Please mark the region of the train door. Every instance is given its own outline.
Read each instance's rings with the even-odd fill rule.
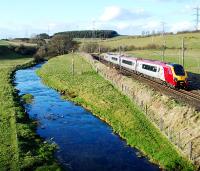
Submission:
[[[162,66],[160,67],[158,67],[158,75],[157,75],[159,79],[163,80],[164,81],[165,81],[164,72],[164,70]]]

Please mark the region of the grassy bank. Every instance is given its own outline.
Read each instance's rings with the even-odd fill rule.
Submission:
[[[107,81],[97,74],[91,67],[82,57],[72,54],[74,55],[65,55],[52,59],[39,70],[38,73],[47,85],[61,91],[66,97],[75,102],[82,105],[93,113],[112,126],[113,130],[126,140],[128,144],[139,149],[151,159],[152,161],[169,170],[194,170],[194,167],[186,159],[182,158],[173,146],[168,141],[146,118],[144,114],[135,106],[132,103],[127,97],[123,95],[117,90]],[[72,57],[74,57],[74,77],[72,74]]]
[[[44,168],[51,168],[48,170],[55,170],[58,168],[56,164],[54,164],[53,154],[55,147],[55,145],[44,144],[42,139],[36,135],[35,131],[37,126],[36,122],[29,119],[28,115],[23,108],[19,98],[18,93],[13,86],[13,76],[15,70],[30,66],[34,64],[33,59],[31,58],[11,53],[1,56],[0,57],[0,170],[14,170],[12,171],[23,170],[25,169],[30,170],[39,169],[39,166],[48,165]]]
[[[17,136],[16,121],[16,116],[15,116],[18,111],[13,95],[16,93],[11,84],[12,82],[11,75],[12,73],[18,65],[19,64],[27,63],[32,59],[28,58],[24,58],[20,57],[19,59],[13,59],[12,56],[11,55],[11,59],[7,58],[8,59],[0,59],[0,76],[1,74],[0,81],[0,114],[1,118],[0,131],[0,143],[0,153],[1,151],[0,158],[0,170],[7,170],[11,169],[12,170],[18,170],[19,168],[19,153]]]

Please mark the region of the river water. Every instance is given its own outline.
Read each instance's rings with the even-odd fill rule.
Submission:
[[[35,71],[43,65],[39,64],[34,67],[23,70],[16,71],[16,80],[15,78],[16,88],[20,91],[20,95],[25,94],[31,94],[34,96],[34,100],[32,104],[24,105],[30,117],[36,119],[40,122],[40,126],[38,127],[37,132],[44,139],[53,141],[59,146],[59,150],[54,154],[64,168],[70,171],[154,171],[159,170],[158,166],[153,165],[145,158],[140,158],[136,155],[138,151],[126,145],[126,142],[120,139],[119,136],[115,135],[110,127],[99,119],[94,116],[82,107],[75,104],[69,101],[63,100],[58,92],[48,87],[42,83],[40,78],[37,76]]]

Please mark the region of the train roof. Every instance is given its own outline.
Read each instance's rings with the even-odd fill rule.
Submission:
[[[169,65],[167,66],[172,66],[174,67],[176,65],[181,65],[179,64],[172,63],[166,62],[164,62],[156,60],[146,59],[138,58],[133,56],[125,55],[121,55],[118,53],[106,53],[109,55],[116,55],[117,57],[121,57],[121,58],[131,61],[137,61],[135,60],[143,62],[157,65],[164,66]]]
[[[138,58],[138,61],[144,62],[148,63],[153,64],[164,66],[167,66],[165,65],[170,63],[168,63],[156,60],[144,59]]]
[[[121,56],[121,58],[131,61],[136,61],[137,59],[137,58],[130,56]]]

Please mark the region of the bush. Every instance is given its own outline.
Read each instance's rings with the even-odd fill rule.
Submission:
[[[48,43],[41,46],[39,48],[36,53],[34,57],[36,61],[39,61],[44,60],[45,57],[52,57],[54,56],[66,54],[72,51],[72,50],[76,50],[78,47],[78,46],[77,42],[73,41],[73,39],[68,36],[64,35],[56,35],[58,36],[54,36]]]
[[[20,46],[13,47],[15,52],[22,55],[34,55],[36,53],[37,49],[36,47],[30,46],[25,46],[21,44]]]
[[[83,43],[81,47],[80,46],[80,51],[86,52],[89,53],[95,53],[99,52],[99,44],[97,43],[90,42],[88,43]]]

